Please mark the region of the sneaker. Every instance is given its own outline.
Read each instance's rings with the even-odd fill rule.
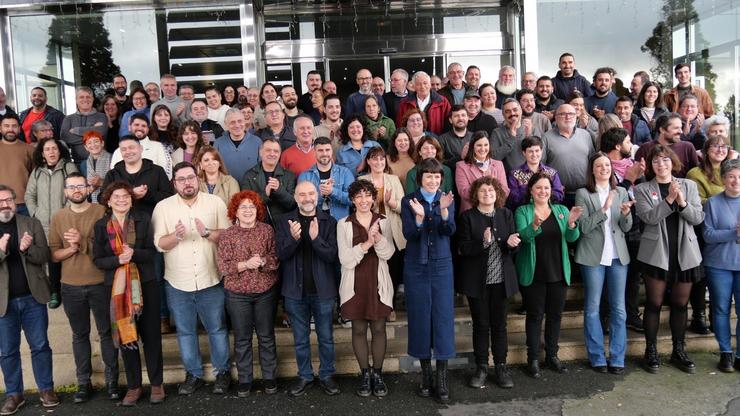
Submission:
[[[5,400],[0,411],[0,415],[6,416],[15,414],[25,403],[23,395],[8,395]]]
[[[340,313],[337,320],[337,322],[344,328],[351,328],[351,320],[347,320],[342,317]],[[312,325],[313,325],[313,321],[312,320]],[[313,330],[313,326],[312,327]]]
[[[299,377],[298,379],[291,388],[289,392],[291,396],[297,397],[303,395],[309,387],[313,386],[313,380],[307,380]]]
[[[92,387],[90,383],[83,385],[79,385],[77,391],[74,395],[74,403],[78,404],[82,403],[87,402],[92,394]]]
[[[49,301],[47,305],[49,309],[54,309],[58,308],[61,304],[61,300],[60,296],[58,292],[53,292],[55,293],[52,293]]]
[[[39,393],[39,397],[43,407],[45,408],[49,408],[58,406],[60,402],[58,397],[53,390],[46,390]]]
[[[733,364],[733,352],[724,352],[720,354],[720,359],[718,365],[718,369],[723,372],[727,373],[731,373],[735,371]]]
[[[237,396],[240,398],[245,398],[249,396],[251,391],[252,385],[251,383],[239,383],[237,387]]]
[[[231,375],[228,371],[225,371],[217,374],[215,382],[212,391],[213,394],[226,394],[228,391],[232,380]]]
[[[267,380],[263,380],[263,385],[265,394],[271,395],[277,393],[278,390],[276,380],[274,379],[265,379]]]
[[[200,378],[196,377],[189,373],[187,373],[185,381],[179,385],[178,390],[178,395],[190,395],[194,393],[197,389],[204,385],[204,381]]]

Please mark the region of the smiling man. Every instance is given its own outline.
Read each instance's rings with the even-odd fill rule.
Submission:
[[[294,173],[280,165],[281,153],[280,144],[274,138],[268,138],[262,144],[260,151],[260,163],[247,172],[241,180],[240,184],[241,190],[251,190],[258,193],[265,204],[267,215],[266,221],[274,225],[276,218],[296,207],[293,195],[296,179]]]
[[[579,91],[586,97],[592,94],[590,87],[590,83],[584,76],[580,75],[575,66],[575,59],[573,54],[566,52],[561,55],[558,62],[559,70],[556,75],[552,80],[554,88],[554,93],[557,98],[562,99],[566,99],[575,90]]]
[[[65,116],[62,112],[47,104],[47,94],[45,89],[41,87],[36,87],[31,90],[30,99],[32,106],[21,112],[19,116],[21,128],[20,133],[20,138],[30,144],[31,142],[31,127],[34,122],[42,119],[50,122],[53,127],[55,137],[60,137],[61,126]]]
[[[673,88],[664,94],[663,99],[666,108],[670,111],[675,112],[679,111],[681,99],[688,94],[692,94],[697,97],[698,107],[698,112],[702,114],[705,118],[711,117],[715,113],[712,100],[706,90],[696,85],[692,84],[690,64],[685,63],[677,64],[674,70],[674,74],[678,82],[677,86]]]
[[[84,146],[83,137],[86,132],[94,130],[100,133],[102,137],[106,137],[108,129],[108,120],[105,114],[97,111],[93,105],[94,96],[92,90],[88,87],[78,87],[76,93],[76,98],[77,112],[76,112],[65,117],[61,126],[61,138],[68,146],[71,150],[75,162],[82,165],[89,155]]]

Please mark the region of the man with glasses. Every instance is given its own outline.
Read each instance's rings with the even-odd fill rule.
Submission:
[[[707,139],[702,128],[705,119],[703,114],[699,112],[699,99],[693,94],[687,93],[681,98],[679,106],[679,113],[682,123],[682,131],[681,140],[691,142],[694,146],[695,150],[700,151],[703,147],[704,143]]]
[[[83,174],[75,172],[69,174],[65,180],[65,197],[70,202],[68,206],[54,213],[51,219],[49,230],[49,245],[52,261],[61,263],[62,270],[61,287],[64,309],[72,331],[73,339],[72,347],[77,376],[77,391],[74,395],[74,403],[88,402],[93,392],[91,381],[92,370],[90,336],[90,313],[94,316],[100,343],[100,349],[105,368],[105,376],[108,398],[115,401],[121,397],[118,388],[119,372],[117,354],[111,335],[110,301],[111,291],[104,283],[104,272],[93,264],[92,247],[95,223],[105,215],[105,206],[88,202],[90,188]]]
[[[366,97],[373,94],[377,99],[382,113],[386,115],[388,114],[384,101],[381,95],[373,93],[372,88],[372,81],[373,77],[371,72],[367,69],[360,69],[357,73],[356,79],[359,89],[358,91],[351,94],[347,99],[345,104],[344,113],[345,117],[357,113],[364,114],[365,102]]]
[[[590,134],[585,130],[576,127],[576,112],[574,107],[568,104],[562,104],[556,111],[555,115],[557,122],[557,126],[544,134],[543,143],[546,150],[546,156],[542,159],[551,167],[557,170],[562,183],[565,189],[564,205],[570,208],[575,204],[575,191],[585,186],[587,182],[588,159],[595,151]]]
[[[405,113],[412,108],[417,108],[426,114],[428,123],[427,130],[437,135],[441,135],[445,130],[445,126],[451,110],[451,104],[444,96],[431,90],[431,79],[429,75],[423,71],[417,71],[412,78],[412,82],[408,85],[414,85],[414,92],[407,95],[400,103],[396,121],[396,125],[400,126]]]
[[[46,408],[55,407],[60,403],[54,391],[52,353],[47,336],[48,324],[48,314],[46,304],[50,299],[50,282],[44,270],[46,263],[50,260],[49,250],[42,226],[38,219],[16,214],[16,192],[9,186],[0,184],[0,281],[4,282],[0,287],[0,361],[5,384],[6,398],[0,411],[4,415],[14,414],[25,403],[22,366],[20,350],[21,344],[21,331],[23,331],[30,348],[34,375],[42,406]]]
[[[212,392],[216,394],[226,394],[231,383],[229,355],[229,340],[225,320],[225,295],[216,263],[217,242],[221,231],[229,227],[226,206],[220,197],[199,191],[199,180],[194,166],[188,162],[180,162],[174,167],[173,180],[176,194],[163,200],[155,207],[152,217],[155,247],[165,255],[165,291],[172,315],[176,323],[177,338],[183,364],[187,373],[185,381],[179,386],[178,395],[190,395],[203,385],[204,373],[199,345],[198,330],[198,320],[203,324],[209,339],[211,361],[216,379]]]
[[[282,151],[284,151],[292,146],[296,143],[296,138],[291,128],[286,122],[286,115],[277,100],[266,104],[264,111],[265,121],[267,125],[265,128],[258,130],[256,135],[263,140],[269,137],[276,139],[280,142]]]

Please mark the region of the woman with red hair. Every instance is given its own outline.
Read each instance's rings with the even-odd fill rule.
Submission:
[[[277,296],[276,284],[278,279],[278,260],[276,254],[274,230],[264,222],[266,211],[259,195],[253,191],[244,190],[234,195],[228,205],[228,217],[234,224],[221,233],[218,246],[217,262],[219,270],[224,276],[224,286],[226,290],[226,302],[234,333],[234,357],[237,366],[239,383],[237,392],[239,397],[247,397],[250,393],[253,381],[252,332],[256,330],[259,346],[260,363],[265,393],[272,394],[277,393],[276,376],[277,356],[274,330],[273,326]]]

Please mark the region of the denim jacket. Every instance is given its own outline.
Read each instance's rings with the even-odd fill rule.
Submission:
[[[331,172],[330,176],[334,181],[333,191],[329,198],[330,215],[337,220],[341,219],[349,215],[349,208],[351,203],[348,194],[348,189],[350,185],[355,179],[353,174],[345,167],[333,164],[331,168]],[[315,186],[318,191],[320,184],[320,176],[317,165],[315,163],[311,168],[301,174],[298,179],[298,183],[305,181],[311,181]],[[321,209],[324,197],[319,194],[318,209]]]
[[[407,239],[406,254],[406,259],[416,259],[421,264],[427,264],[430,259],[434,260],[447,258],[451,257],[450,237],[456,232],[454,201],[448,209],[448,216],[446,220],[442,219],[439,200],[442,192],[437,192],[431,205],[423,198],[420,189],[402,198],[402,208],[401,212],[403,235]],[[414,198],[420,202],[425,210],[425,216],[422,225],[417,225],[416,216],[408,202]]]

